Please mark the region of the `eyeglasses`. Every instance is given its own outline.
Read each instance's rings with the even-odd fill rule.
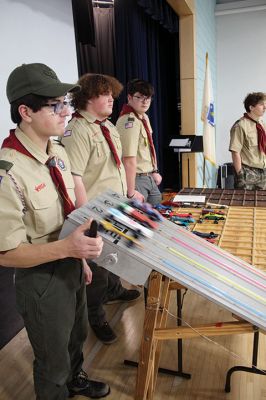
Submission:
[[[62,101],[64,102],[60,102],[52,103],[48,104],[48,103],[43,105],[43,107],[52,107],[53,109],[53,113],[56,114],[60,114],[63,110],[66,107],[70,107],[71,105],[69,101]]]
[[[150,96],[151,97],[146,96],[142,96],[135,95],[131,96],[135,98],[139,101],[144,102],[150,102],[154,99]]]

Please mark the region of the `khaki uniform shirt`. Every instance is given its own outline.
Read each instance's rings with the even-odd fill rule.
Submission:
[[[248,166],[262,169],[266,168],[266,158],[264,153],[261,153],[258,147],[258,136],[255,122],[243,117],[235,123],[231,129],[230,134],[231,139],[230,140],[229,150],[234,151],[240,153],[242,163]],[[265,127],[264,123],[261,121],[259,122]]]
[[[69,123],[67,127],[62,141],[68,154],[71,164],[71,170],[73,174],[81,176],[86,190],[88,200],[96,196],[107,189],[111,189],[121,194],[126,195],[127,191],[125,171],[122,162],[120,168],[118,168],[108,144],[101,130],[101,127],[95,123],[95,118],[86,111],[78,111],[85,118],[78,118],[74,117]],[[107,120],[106,125],[109,129],[112,140],[120,159],[122,155],[122,149],[119,135],[113,124]]]
[[[50,175],[49,169],[45,164],[49,157],[55,155],[57,160],[57,165],[62,175],[71,200],[75,203],[74,184],[70,169],[70,165],[66,154],[62,146],[49,141],[48,149],[49,155],[36,146],[18,127],[15,132],[16,136],[23,145],[35,158],[31,158],[13,149],[5,148],[0,150],[0,160],[4,160],[13,164],[9,171],[0,168],[0,196],[1,200],[0,217],[1,222],[0,237],[0,251],[5,251],[13,249],[22,243],[45,243],[57,240],[64,221],[63,208],[63,203],[59,194],[57,191]],[[25,214],[23,211],[24,204],[26,208]]]
[[[122,152],[123,156],[128,157],[136,157],[136,173],[148,173],[154,171],[154,166],[153,166],[149,143],[146,131],[142,122],[132,113],[121,116],[118,120],[116,126],[118,131],[120,135],[122,146]],[[152,134],[152,129],[149,120],[148,116],[144,114],[145,119],[147,120],[150,131]]]

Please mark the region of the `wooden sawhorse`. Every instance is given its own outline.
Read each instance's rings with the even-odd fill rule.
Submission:
[[[163,340],[174,340],[199,337],[199,333],[206,336],[216,336],[237,334],[244,333],[254,333],[257,329],[249,323],[244,321],[228,322],[195,326],[195,331],[188,327],[184,326],[179,326],[175,328],[166,328],[168,311],[170,299],[170,291],[174,289],[183,288],[183,286],[177,284],[158,272],[154,271],[150,274],[144,323],[143,334],[141,343],[139,360],[135,393],[135,400],[152,400],[156,384],[158,370]]]

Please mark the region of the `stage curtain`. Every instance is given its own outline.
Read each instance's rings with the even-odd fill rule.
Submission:
[[[72,5],[74,24],[75,27],[76,41],[82,44],[88,44],[95,45],[95,41],[94,22],[92,2],[87,0],[72,0]]]
[[[140,6],[144,8],[145,12],[149,15],[155,20],[159,22],[165,29],[172,33],[177,33],[179,30],[179,22],[178,17],[170,6],[166,1],[158,0],[137,0],[137,2]]]
[[[76,40],[77,55],[79,76],[89,72],[94,73],[99,73],[111,75],[115,75],[114,57],[115,51],[114,47],[115,43],[114,36],[114,9],[112,5],[106,5],[106,7],[92,7],[92,3],[91,0],[73,0],[73,14],[75,26]]]
[[[100,73],[114,76],[115,72],[114,59],[115,55],[114,20],[114,8],[112,7],[107,8],[93,7],[93,11],[95,30],[95,46],[88,44],[79,43],[80,65],[80,76],[88,72],[95,73]]]
[[[179,133],[180,125],[180,112],[177,107],[180,101],[179,74],[179,40],[178,33],[170,33],[160,23],[150,16],[146,14],[142,6],[138,5],[135,0],[115,0],[115,21],[116,55],[115,59],[116,65],[116,77],[125,85],[129,79],[138,78],[151,82],[155,89],[155,93],[154,100],[150,109],[149,113],[154,133],[154,140],[158,158],[160,170],[164,176],[164,188],[172,186],[172,180],[176,180],[177,174],[176,165],[176,161],[173,161],[173,155],[167,147],[172,137]],[[126,100],[126,92],[125,90],[119,100],[119,109]]]

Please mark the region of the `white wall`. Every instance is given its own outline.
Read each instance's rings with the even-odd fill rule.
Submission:
[[[218,166],[225,162],[231,162],[231,155],[228,150],[229,142],[229,131],[234,122],[241,117],[244,111],[243,101],[247,93],[258,91],[266,92],[266,9],[262,10],[236,13],[216,16],[217,26],[217,125],[216,129],[217,157]]]
[[[60,80],[67,82],[76,82],[78,78],[77,62],[71,0],[0,0],[0,53],[1,57],[0,66],[0,145],[8,133],[9,129],[15,125],[10,120],[9,105],[6,96],[6,81],[11,71],[17,66],[23,63],[41,62],[50,66],[57,74]]]

